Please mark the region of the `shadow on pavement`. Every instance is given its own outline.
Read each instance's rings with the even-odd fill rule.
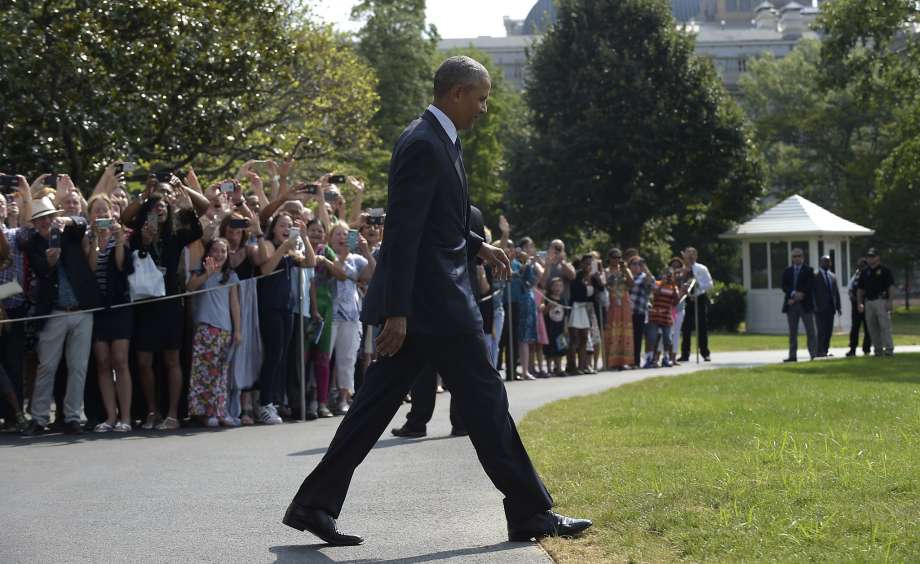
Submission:
[[[443,436],[420,438],[416,439],[408,438],[391,438],[379,440],[372,449],[380,449],[411,444],[415,444],[432,441],[437,441],[451,439],[460,439],[465,437],[456,437],[448,435]],[[287,456],[308,456],[324,454],[328,450],[328,445],[326,446],[291,453]]]
[[[333,548],[326,544],[290,545],[273,546],[268,550],[278,558],[274,564],[294,564],[307,562],[364,564],[368,563],[404,563],[409,564],[431,562],[453,558],[494,553],[509,550],[513,550],[532,545],[534,543],[516,543],[507,542],[491,545],[449,550],[396,559],[347,559],[339,560],[321,552],[322,549]]]

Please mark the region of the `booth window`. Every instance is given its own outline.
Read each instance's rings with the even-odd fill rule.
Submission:
[[[790,265],[789,252],[789,247],[787,242],[774,242],[770,244],[770,260],[771,282],[771,288],[777,289],[782,287],[782,276],[785,269]]]
[[[752,289],[766,289],[769,287],[768,282],[768,276],[767,243],[750,243],[750,277]]]

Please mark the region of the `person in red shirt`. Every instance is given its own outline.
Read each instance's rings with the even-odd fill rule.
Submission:
[[[652,304],[650,308],[646,332],[647,345],[646,350],[646,360],[643,368],[656,368],[654,357],[659,338],[663,336],[663,344],[662,367],[671,367],[670,357],[671,345],[671,328],[673,324],[672,308],[678,304],[680,297],[680,292],[672,273],[669,269],[660,280],[656,281],[652,294]]]

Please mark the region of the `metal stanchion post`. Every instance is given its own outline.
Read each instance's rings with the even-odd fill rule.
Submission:
[[[695,333],[693,338],[695,339],[696,359],[696,363],[699,364],[700,362],[699,334],[699,304],[698,295],[693,298],[694,311],[695,325],[694,329]]]
[[[513,322],[511,296],[510,279],[505,289],[508,297],[505,324],[508,328],[508,343],[506,344],[508,352],[506,366],[506,380],[509,380],[509,373],[511,381],[515,379],[515,357],[513,333]]]
[[[304,274],[302,268],[297,268],[298,274],[297,326],[298,340],[298,358],[297,365],[298,369],[299,387],[300,421],[305,421],[306,411],[306,392],[305,363],[304,322],[303,307],[304,303],[303,286],[303,280]]]

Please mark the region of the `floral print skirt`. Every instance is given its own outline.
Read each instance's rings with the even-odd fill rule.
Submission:
[[[198,324],[195,329],[192,347],[192,362],[188,404],[189,414],[193,416],[225,417],[227,413],[229,362],[231,347],[231,332],[206,324]]]

